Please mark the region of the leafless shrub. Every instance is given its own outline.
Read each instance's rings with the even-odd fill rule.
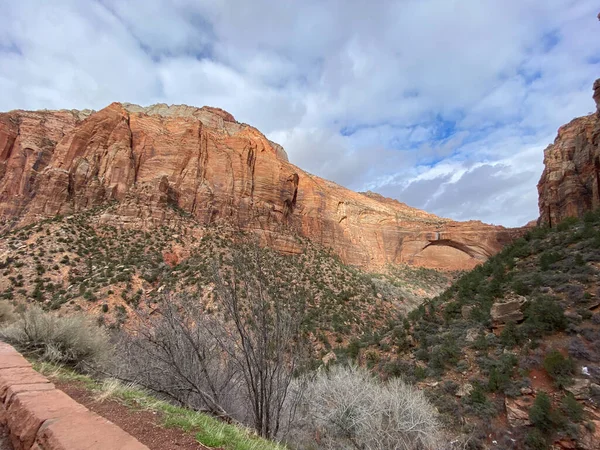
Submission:
[[[277,269],[269,267],[259,246],[251,246],[250,251],[236,253],[221,267],[214,267],[215,290],[212,298],[203,304],[201,299],[183,296],[166,295],[154,316],[140,317],[133,338],[128,340],[126,358],[130,361],[128,378],[154,390],[160,391],[188,406],[206,410],[215,415],[245,423],[252,426],[261,436],[269,438],[278,435],[285,422],[293,419],[294,406],[301,394],[300,390],[291,391],[290,387],[304,354],[305,345],[301,328],[304,311],[304,294],[298,287],[282,286],[272,275]]]
[[[161,309],[151,316],[141,314],[137,318],[138,325],[133,327],[131,335],[125,336],[119,346],[121,363],[117,367],[116,376],[130,380],[162,393],[182,404],[226,418],[243,416],[243,411],[236,415],[234,409],[236,393],[235,388],[239,381],[234,369],[224,354],[215,335],[222,327],[216,327],[210,334],[207,330],[211,325],[213,319],[203,314],[202,308],[197,299],[166,294],[163,299]]]
[[[346,449],[350,448],[370,450],[397,449],[429,449],[440,448],[441,428],[435,409],[427,400],[422,392],[398,379],[394,379],[387,383],[378,382],[366,369],[355,367],[338,367],[333,368],[329,373],[321,372],[308,386],[296,426],[296,434],[291,435],[290,439],[301,448],[311,448]]]
[[[583,286],[576,284],[566,284],[558,286],[554,291],[559,292],[565,293],[568,299],[573,302],[581,302],[584,298],[585,291]]]
[[[85,368],[102,365],[108,360],[112,352],[112,348],[106,331],[82,316],[76,316],[60,317],[54,314],[45,312],[37,307],[32,307],[20,315],[18,320],[0,330],[0,339],[13,345],[21,351],[35,355],[43,360]]]

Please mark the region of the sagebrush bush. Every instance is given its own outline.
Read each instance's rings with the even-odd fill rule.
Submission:
[[[572,338],[568,348],[569,355],[575,358],[579,359],[583,359],[587,361],[592,361],[597,358],[589,351],[583,341],[578,337]]]
[[[4,301],[0,301],[0,324],[5,324],[13,322],[16,319],[13,308],[8,302]]]
[[[336,449],[357,448],[373,450],[396,448],[409,449],[427,449],[440,448],[441,427],[435,407],[427,400],[422,392],[396,378],[386,383],[378,381],[365,369],[357,367],[347,367],[335,366],[328,372],[319,372],[306,389],[304,405],[297,410],[299,416],[295,426],[310,435],[294,436],[294,444],[299,444],[301,448],[315,448],[318,443],[318,448]],[[317,435],[319,442],[314,442]]]
[[[61,317],[44,311],[36,306],[22,313],[18,319],[13,323],[0,329],[0,339],[13,345],[21,352],[34,355],[40,359],[56,363],[79,367],[91,367],[100,365],[107,361],[110,356],[112,349],[107,332],[82,316],[75,316]]]

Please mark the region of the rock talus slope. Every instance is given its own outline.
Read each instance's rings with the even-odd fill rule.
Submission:
[[[540,223],[547,224],[553,226],[567,217],[582,217],[585,212],[600,207],[600,79],[594,83],[594,92],[593,97],[596,103],[596,112],[586,116],[575,119],[558,130],[558,134],[553,144],[549,145],[544,152],[544,162],[545,168],[538,184]]]
[[[176,226],[183,216],[191,216],[202,224],[227,222],[241,229],[257,233],[263,242],[284,252],[296,252],[300,250],[294,236],[299,234],[335,251],[344,262],[372,270],[390,263],[404,263],[442,269],[469,269],[498,251],[522,231],[472,222],[457,222],[439,217],[372,193],[357,193],[303,171],[289,163],[285,151],[251,126],[239,123],[228,113],[218,108],[157,105],[145,108],[135,105],[114,103],[99,111],[16,111],[0,114],[0,232],[58,214],[69,214],[102,205],[108,205],[100,220],[107,223],[146,229],[161,225]]]

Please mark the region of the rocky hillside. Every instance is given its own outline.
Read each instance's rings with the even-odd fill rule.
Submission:
[[[593,97],[596,104],[596,112],[584,117],[576,118],[568,124],[561,127],[553,144],[549,145],[544,152],[544,159],[545,169],[538,184],[540,223],[555,226],[567,217],[582,217],[588,211],[596,209],[600,206],[600,79],[593,84],[594,92]]]
[[[451,428],[463,431],[469,438],[469,448],[536,449],[556,448],[567,449],[600,449],[600,212],[588,212],[581,221],[571,218],[552,228],[544,227],[535,229],[474,270],[466,274],[441,295],[425,303],[409,315],[409,320],[398,324],[376,346],[363,344],[357,350],[368,359],[370,352],[388,355],[378,356],[373,365],[383,374],[405,376],[426,389]]]
[[[288,254],[298,254],[301,250],[294,237],[301,236],[320,246],[331,249],[346,263],[371,270],[380,269],[388,264],[402,264],[445,269],[470,269],[498,251],[522,232],[476,222],[461,223],[438,217],[377,195],[356,193],[303,171],[288,162],[285,151],[254,128],[237,122],[230,114],[216,108],[156,105],[146,108],[128,104],[114,103],[100,111],[16,111],[0,114],[0,230],[7,231],[61,214],[67,215],[105,205],[111,205],[99,219],[101,223],[141,230],[151,230],[164,226],[181,230],[181,211],[202,225],[220,223],[257,234],[263,243]]]
[[[4,234],[0,240],[0,297],[17,306],[19,310],[36,305],[65,314],[82,311],[113,330],[135,319],[139,311],[155,311],[166,293],[188,294],[205,300],[211,297],[216,266],[223,266],[233,253],[248,255],[254,248],[252,235],[223,225],[201,226],[181,211],[173,211],[180,228],[162,226],[147,232],[112,226],[103,222],[101,218],[113,215],[119,204],[113,204],[70,216],[57,216]],[[453,274],[429,269],[398,265],[387,268],[385,274],[366,273],[345,264],[334,253],[298,236],[293,243],[302,253],[286,255],[268,248],[260,250],[266,253],[268,266],[263,269],[274,285],[289,286],[288,292],[277,292],[278,299],[290,298],[289,292],[299,289],[304,293],[303,298],[292,298],[297,302],[306,301],[305,329],[310,335],[318,357],[322,357],[333,349],[345,345],[352,337],[361,336],[367,339],[377,339],[377,331],[419,305],[424,299],[439,294],[450,285]]]

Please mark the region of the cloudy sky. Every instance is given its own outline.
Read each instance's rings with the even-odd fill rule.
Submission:
[[[595,110],[590,86],[600,75],[600,4],[593,0],[153,0],[0,0],[0,110],[20,109],[101,108],[116,100],[148,105],[156,102],[219,106],[229,111],[240,121],[252,124],[286,148],[292,162],[306,170],[356,190],[373,190],[434,213],[459,220],[474,219],[510,226],[523,224],[537,216],[537,182],[541,173],[544,147],[552,141],[560,124]]]

